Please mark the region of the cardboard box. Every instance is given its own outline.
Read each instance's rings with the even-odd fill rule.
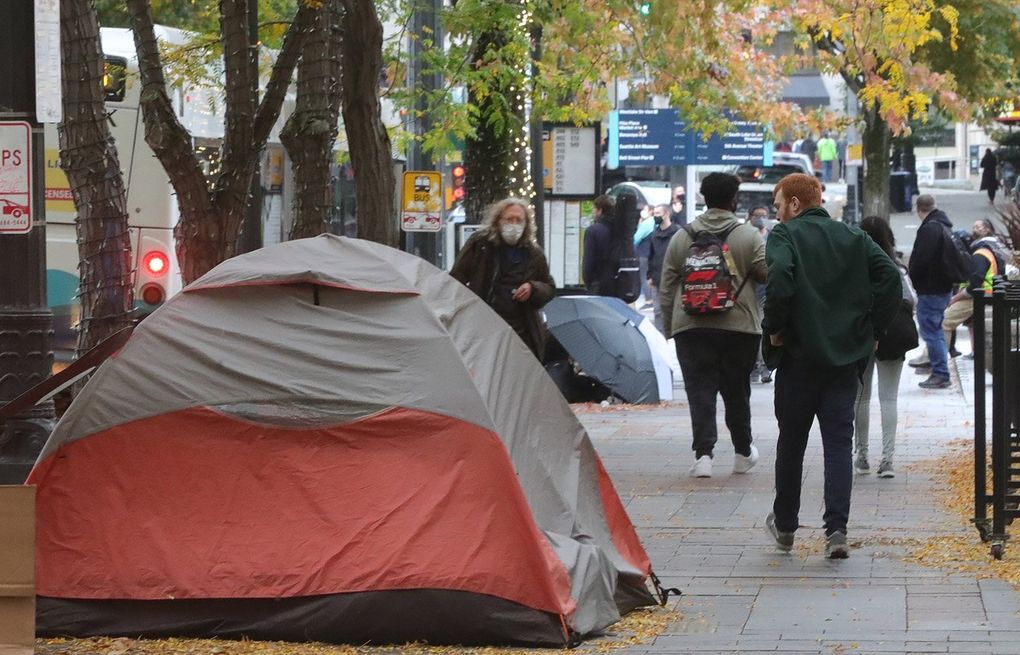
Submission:
[[[0,486],[0,655],[20,655],[33,653],[35,634],[35,556],[35,486]]]

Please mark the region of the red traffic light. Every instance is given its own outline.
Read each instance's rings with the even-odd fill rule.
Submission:
[[[158,251],[154,251],[146,254],[143,260],[144,267],[149,274],[155,276],[160,276],[166,273],[169,266],[169,258],[163,253]]]

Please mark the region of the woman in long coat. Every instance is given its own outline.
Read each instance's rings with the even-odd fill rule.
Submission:
[[[545,255],[537,243],[534,215],[529,203],[519,198],[508,198],[494,204],[488,209],[481,228],[472,235],[461,251],[451,271],[451,275],[464,284],[489,305],[509,324],[540,360],[544,354],[545,327],[538,311],[553,298],[555,287]]]
[[[987,191],[990,203],[994,203],[995,196],[999,186],[999,182],[997,176],[997,158],[989,147],[986,152],[980,163],[982,170],[982,176],[980,190]]]

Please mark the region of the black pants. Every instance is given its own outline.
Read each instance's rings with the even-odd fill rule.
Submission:
[[[813,367],[787,357],[779,366],[776,377],[775,408],[779,429],[776,459],[776,497],[773,508],[777,528],[784,532],[793,532],[798,528],[804,457],[810,428],[817,416],[821,433],[824,456],[824,522],[827,536],[837,531],[846,532],[850,507],[852,480],[852,449],[855,400],[860,376],[860,366],[855,364],[839,367]]]
[[[674,336],[677,355],[682,371],[692,422],[693,446],[696,456],[711,455],[718,438],[716,419],[716,394],[722,395],[725,408],[725,421],[736,452],[745,456],[749,455],[752,441],[750,422],[750,374],[755,364],[760,342],[760,335],[716,329],[690,329]]]

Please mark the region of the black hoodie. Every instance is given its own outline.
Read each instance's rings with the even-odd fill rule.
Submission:
[[[943,248],[952,248],[951,234],[952,224],[943,211],[935,209],[925,217],[917,231],[912,252],[909,259],[909,276],[917,294],[943,294],[951,292],[955,285],[945,270],[943,254]]]

